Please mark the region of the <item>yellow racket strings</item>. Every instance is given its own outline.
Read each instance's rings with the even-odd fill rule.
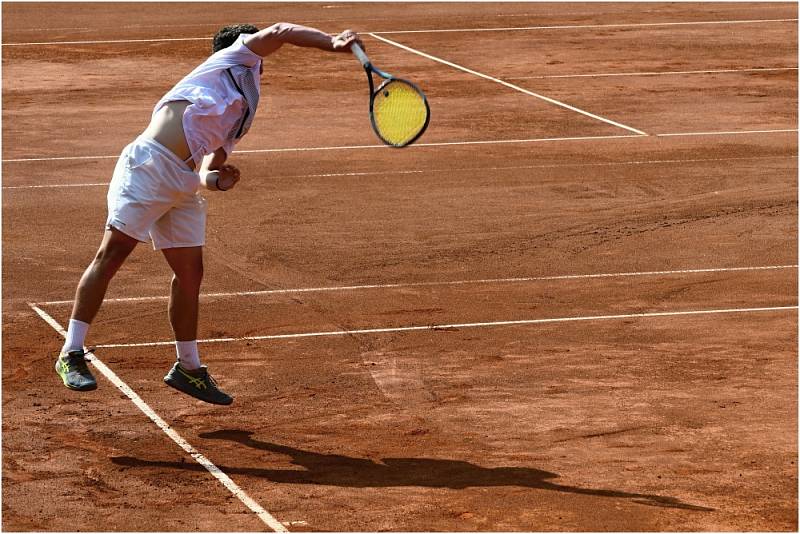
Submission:
[[[408,84],[401,81],[392,81],[384,86],[375,96],[373,104],[373,116],[375,126],[379,134],[384,140],[393,145],[402,146],[413,140],[426,125],[428,110],[423,96],[419,94],[417,90]]]

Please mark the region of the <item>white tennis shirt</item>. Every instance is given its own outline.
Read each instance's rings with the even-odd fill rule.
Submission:
[[[248,34],[241,34],[233,45],[215,53],[175,85],[155,106],[153,115],[166,103],[177,100],[186,100],[192,103],[186,108],[183,118],[184,133],[193,159],[198,168],[204,156],[222,147],[229,156],[234,146],[247,131],[254,116],[260,94],[260,65],[262,58],[244,45],[243,41]]]

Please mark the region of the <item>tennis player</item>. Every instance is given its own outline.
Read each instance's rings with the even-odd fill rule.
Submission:
[[[104,299],[110,281],[139,242],[152,242],[154,249],[162,252],[173,273],[168,309],[168,315],[176,341],[177,361],[164,378],[167,384],[198,399],[215,404],[230,404],[233,398],[221,390],[200,360],[197,344],[198,298],[203,272],[202,250],[205,242],[206,202],[199,192],[200,185],[211,191],[229,191],[240,180],[240,170],[227,162],[236,143],[248,132],[258,107],[263,57],[273,53],[285,43],[333,52],[349,52],[352,44],[363,45],[357,34],[349,30],[334,36],[316,29],[288,23],[279,23],[263,30],[251,25],[236,25],[223,28],[214,36],[212,55],[171,89],[155,106],[149,126],[139,137],[124,149],[116,165],[107,196],[108,214],[105,230],[98,252],[79,282],[65,343],[54,367],[67,388],[80,391],[96,389],[97,384],[86,363],[85,339],[89,328]]]

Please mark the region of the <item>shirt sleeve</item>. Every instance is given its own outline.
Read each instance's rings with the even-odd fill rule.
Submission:
[[[261,56],[257,55],[245,45],[243,41],[249,34],[241,34],[231,46],[219,51],[212,57],[224,63],[232,65],[244,65],[248,67],[254,67],[262,60]]]

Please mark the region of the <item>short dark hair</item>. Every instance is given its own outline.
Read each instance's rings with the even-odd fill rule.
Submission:
[[[251,34],[256,33],[260,30],[256,26],[249,24],[236,24],[223,27],[216,33],[213,39],[212,53],[215,53],[232,45],[238,38],[242,34]]]

